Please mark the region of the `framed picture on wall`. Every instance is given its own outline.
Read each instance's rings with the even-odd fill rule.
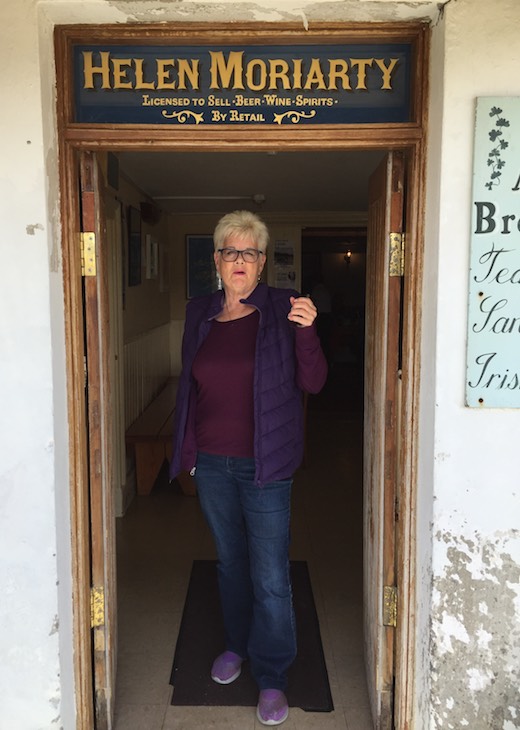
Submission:
[[[187,270],[187,299],[217,291],[217,280],[215,267],[213,257],[214,248],[212,235],[204,235],[188,234],[186,238],[187,252],[186,250]]]
[[[142,247],[141,234],[141,217],[140,212],[137,208],[130,206],[128,210],[128,286],[133,286],[141,284]]]

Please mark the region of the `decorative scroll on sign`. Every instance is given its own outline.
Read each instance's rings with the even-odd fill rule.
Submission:
[[[471,255],[469,301],[466,399],[468,406],[520,408],[520,98],[478,98],[477,105],[474,163]]]
[[[262,125],[315,124],[401,123],[410,121],[411,44],[372,44],[265,46],[218,46],[75,45],[73,50],[75,97],[75,123],[201,125],[258,124]]]

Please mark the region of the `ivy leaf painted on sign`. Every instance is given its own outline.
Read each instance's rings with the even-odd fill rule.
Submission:
[[[503,129],[510,126],[510,122],[505,118],[501,116],[503,110],[499,107],[493,106],[489,113],[490,118],[498,117],[495,122],[495,127],[489,131],[489,138],[491,142],[498,142],[496,146],[492,148],[488,155],[487,165],[491,168],[491,173],[489,181],[484,185],[489,191],[495,186],[500,184],[501,172],[506,163],[501,158],[500,152],[508,148],[509,143],[503,139]]]

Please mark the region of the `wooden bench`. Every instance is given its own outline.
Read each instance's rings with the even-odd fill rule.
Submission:
[[[165,386],[156,397],[135,421],[131,424],[126,433],[126,442],[133,446],[135,454],[137,490],[138,495],[149,495],[165,460],[171,461],[172,453],[173,427],[178,378],[170,378]],[[196,493],[194,481],[188,472],[183,472],[177,478],[184,493],[192,496]]]

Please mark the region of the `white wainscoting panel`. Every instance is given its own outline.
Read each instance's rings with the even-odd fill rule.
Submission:
[[[170,325],[166,324],[149,331],[125,344],[124,352],[125,370],[125,429],[129,426],[142,412],[158,393],[171,374],[170,355]]]

